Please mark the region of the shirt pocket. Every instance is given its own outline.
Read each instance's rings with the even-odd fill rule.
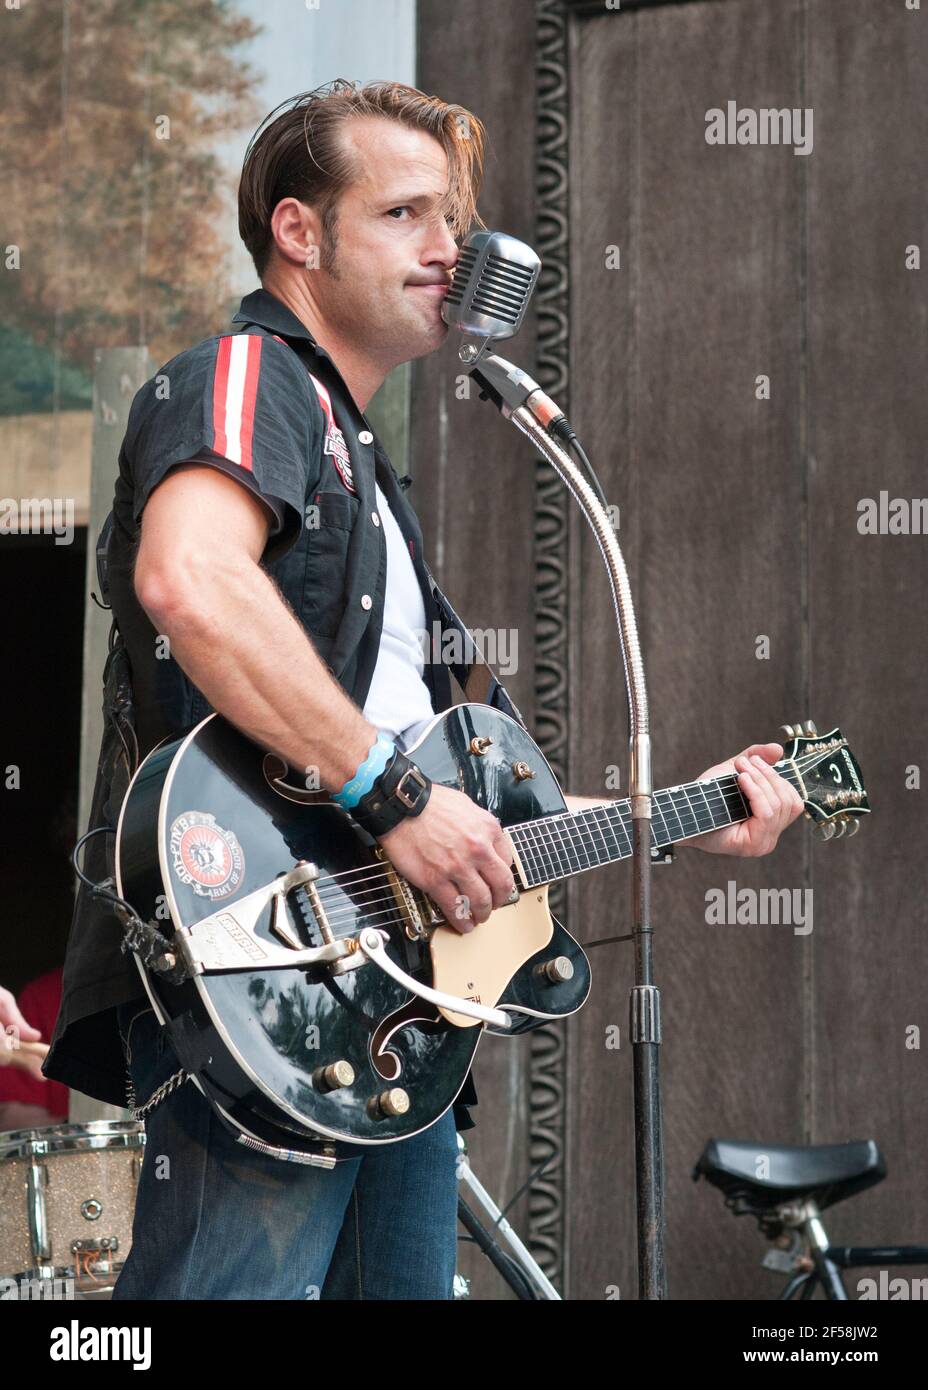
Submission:
[[[339,629],[348,598],[348,555],[351,536],[357,521],[360,505],[359,499],[344,492],[321,492],[313,496],[312,505],[319,510],[308,512],[305,530],[307,550],[303,590],[303,616],[309,627],[322,636],[334,637]]]

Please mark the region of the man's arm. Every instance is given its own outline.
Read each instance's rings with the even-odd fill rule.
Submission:
[[[171,654],[216,710],[256,742],[285,758],[295,769],[317,769],[320,785],[335,791],[352,777],[379,733],[338,684],[259,562],[269,531],[269,513],[258,496],[232,478],[208,465],[187,464],[172,469],[153,491],[144,508],[134,576],[135,592],[157,631],[169,638]],[[436,784],[422,813],[399,824],[381,839],[396,869],[433,897],[449,923],[463,932],[486,920],[492,910],[503,905],[513,890],[512,848],[498,820],[459,791]]]
[[[322,786],[338,789],[351,777],[378,734],[337,683],[269,576],[258,565],[268,537],[268,514],[258,498],[237,482],[211,467],[185,465],[173,470],[152,494],[144,510],[134,578],[136,594],[158,632],[169,637],[171,654],[212,705],[252,739],[282,756],[298,770],[317,769]]]

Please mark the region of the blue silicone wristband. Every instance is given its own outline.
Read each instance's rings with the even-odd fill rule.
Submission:
[[[347,810],[357,805],[360,800],[373,786],[375,779],[385,768],[396,749],[395,742],[381,731],[365,759],[360,765],[353,777],[337,792],[332,794],[332,800]]]

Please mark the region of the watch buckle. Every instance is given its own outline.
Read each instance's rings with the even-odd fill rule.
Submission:
[[[414,809],[422,792],[427,787],[426,779],[418,768],[414,766],[407,769],[401,777],[393,793],[407,809]],[[419,788],[419,794],[414,798],[410,798],[404,789],[404,784],[409,777],[413,777],[418,782]]]

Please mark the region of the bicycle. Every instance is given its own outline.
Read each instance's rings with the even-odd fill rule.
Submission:
[[[823,1210],[881,1182],[887,1173],[885,1160],[875,1140],[819,1145],[787,1146],[714,1139],[708,1141],[691,1174],[696,1182],[701,1176],[724,1193],[726,1206],[736,1215],[753,1215],[763,1234],[772,1243],[762,1262],[763,1267],[790,1276],[777,1300],[811,1299],[820,1286],[828,1300],[850,1301],[841,1269],[928,1264],[928,1246],[831,1246],[821,1218]]]

